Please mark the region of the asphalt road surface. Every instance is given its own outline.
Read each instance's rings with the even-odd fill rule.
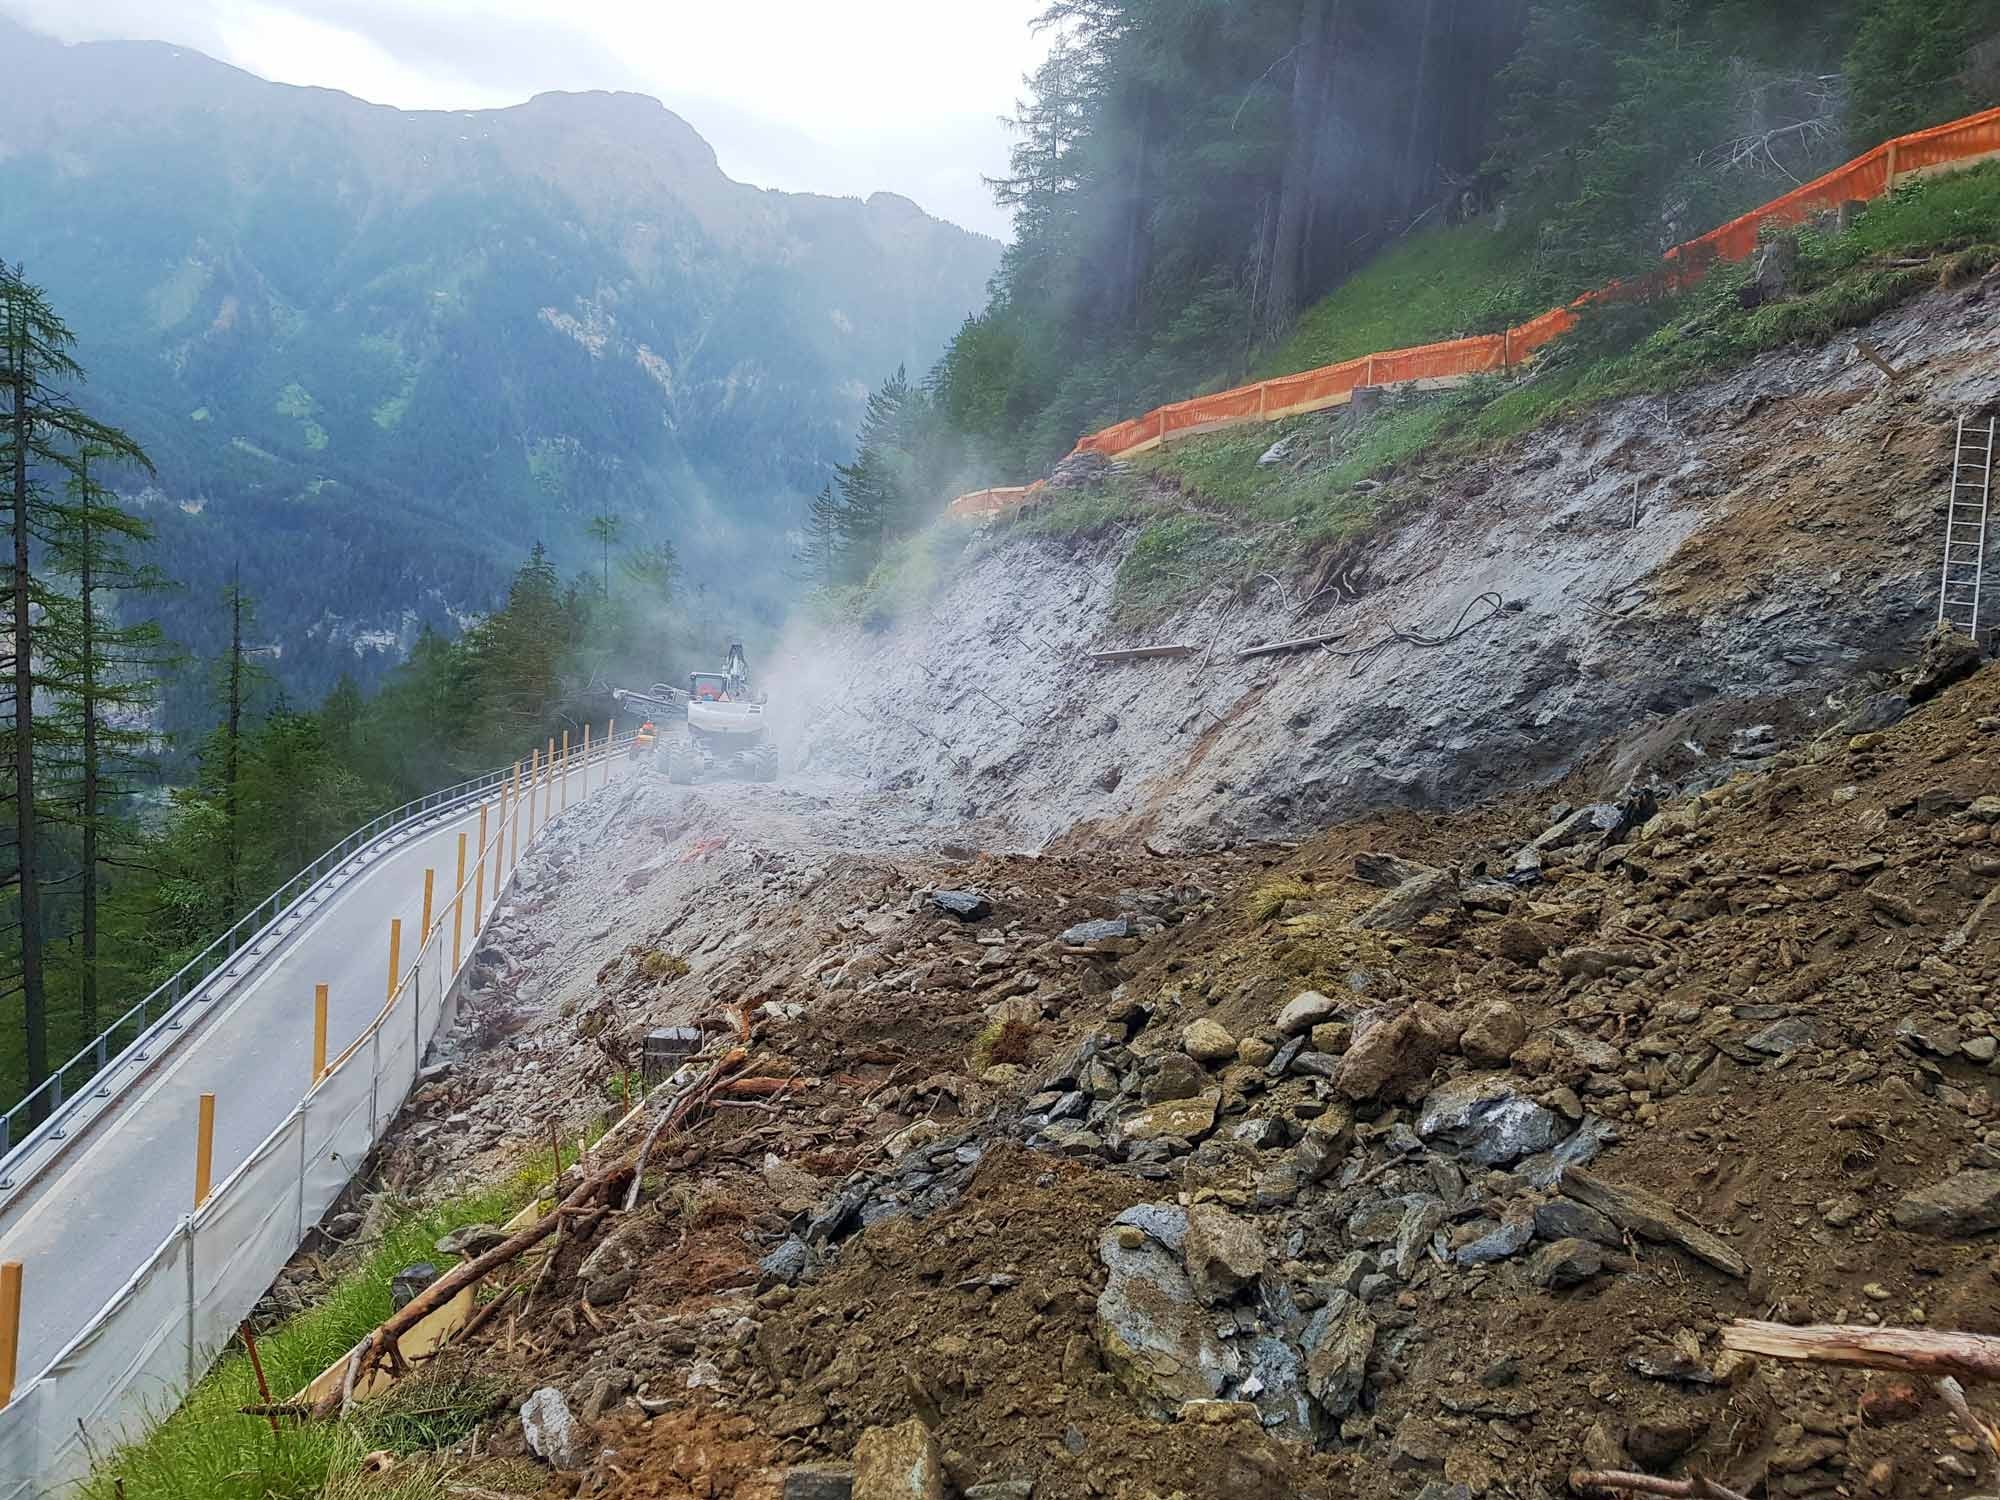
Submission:
[[[312,1065],[314,988],[329,985],[329,1062],[367,1028],[388,997],[390,921],[402,919],[404,968],[416,958],[425,868],[436,870],[434,920],[444,919],[448,944],[458,833],[477,846],[477,806],[414,833],[349,875],[196,1021],[191,1032],[72,1139],[62,1154],[0,1212],[0,1259],[24,1262],[19,1365],[20,1385],[45,1368],[154,1252],[193,1205],[199,1096],[217,1095],[212,1181],[219,1186],[291,1112],[307,1088]],[[584,770],[571,771],[570,802],[584,793]],[[591,789],[604,785],[605,764],[591,768]],[[464,953],[473,947],[469,892]],[[622,758],[609,763],[614,777],[626,769]],[[488,860],[488,906],[494,892]]]

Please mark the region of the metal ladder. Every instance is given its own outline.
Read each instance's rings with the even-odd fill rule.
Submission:
[[[1976,641],[1978,636],[1989,504],[2000,419],[1990,418],[1983,442],[1975,426],[1969,434],[1964,416],[1958,422],[1951,494],[1948,507],[1938,615],[1939,623],[1949,623]]]

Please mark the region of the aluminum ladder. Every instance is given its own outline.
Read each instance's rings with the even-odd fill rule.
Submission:
[[[1987,430],[1983,436],[1960,416],[1957,429],[1952,487],[1948,506],[1938,614],[1939,623],[1949,623],[1976,641],[1978,636],[1992,477],[2000,419],[1989,418]]]

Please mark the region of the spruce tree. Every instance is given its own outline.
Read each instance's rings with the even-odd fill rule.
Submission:
[[[63,506],[59,491],[50,490],[51,477],[74,473],[87,450],[106,461],[145,463],[144,454],[128,436],[89,417],[68,392],[84,375],[72,352],[75,338],[41,292],[17,269],[0,264],[0,421],[0,465],[9,511],[12,566],[9,583],[11,671],[6,691],[10,709],[7,728],[14,829],[13,869],[27,1084],[32,1091],[48,1077],[48,1039],[42,851],[37,804],[37,691],[48,685],[39,673],[49,592],[33,570],[35,544],[49,542],[60,525]],[[34,1118],[46,1114],[46,1097],[37,1096]]]

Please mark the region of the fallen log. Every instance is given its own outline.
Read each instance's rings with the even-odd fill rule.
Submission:
[[[1792,1325],[1739,1319],[1722,1329],[1723,1348],[1774,1358],[1927,1375],[1989,1381],[2000,1380],[2000,1337],[1917,1329],[1855,1325]]]

